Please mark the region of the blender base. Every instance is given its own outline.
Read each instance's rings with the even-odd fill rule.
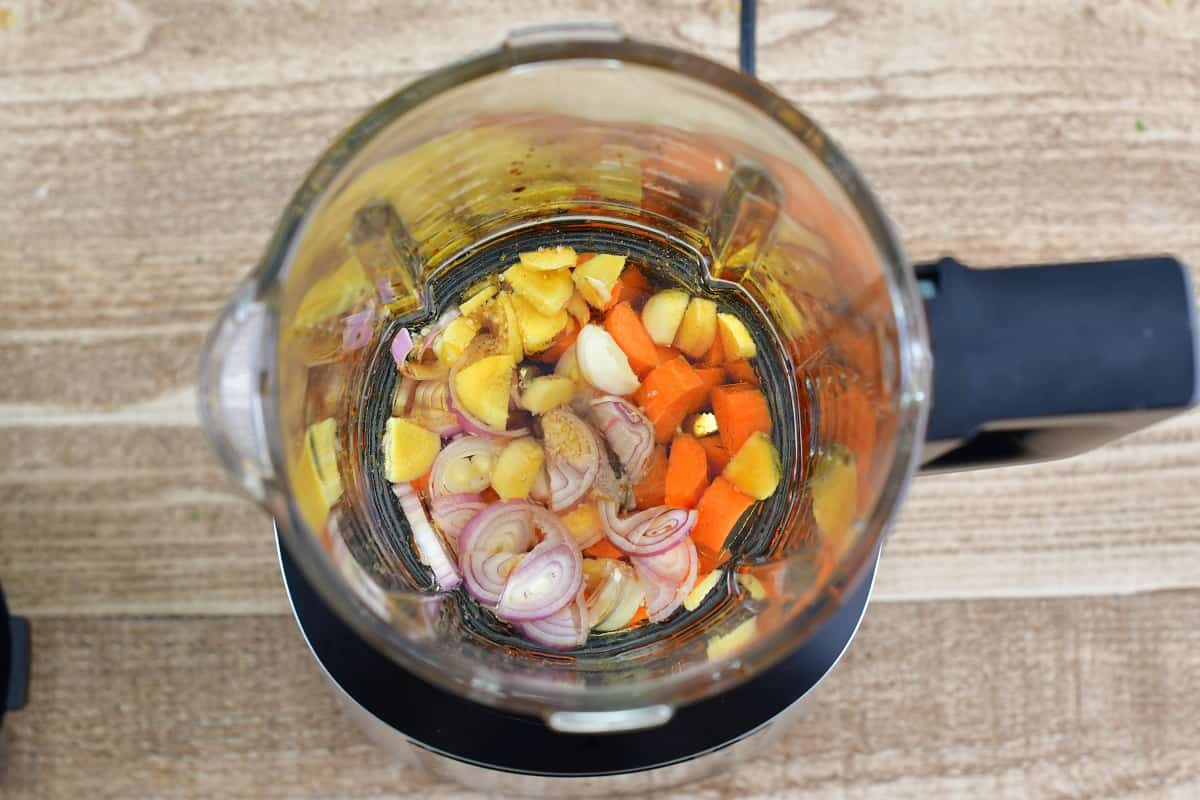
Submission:
[[[802,702],[837,663],[856,632],[870,598],[876,565],[809,641],[771,669],[726,692],[677,709],[669,722],[651,729],[599,735],[567,734],[552,731],[538,718],[505,712],[468,700],[420,680],[367,644],[326,606],[281,546],[277,547],[286,590],[301,634],[347,712],[381,747],[437,775],[483,791],[535,796],[563,797],[647,791],[697,780],[761,755],[800,713]]]

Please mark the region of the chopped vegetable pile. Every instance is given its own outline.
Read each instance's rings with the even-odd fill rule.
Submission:
[[[727,537],[747,510],[776,491],[782,476],[780,457],[770,435],[771,417],[754,369],[755,343],[742,319],[676,287],[655,291],[643,273],[615,254],[578,254],[569,246],[520,253],[519,262],[493,278],[421,332],[401,330],[390,345],[400,376],[383,440],[384,469],[412,531],[413,545],[443,591],[463,584],[470,597],[532,641],[558,650],[583,646],[591,631],[610,632],[670,618],[681,606],[693,610],[719,582]]]

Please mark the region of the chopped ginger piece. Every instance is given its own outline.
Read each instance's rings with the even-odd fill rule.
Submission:
[[[441,447],[441,440],[438,435],[407,419],[393,417],[387,420],[383,444],[385,468],[385,476],[391,483],[401,483],[415,480],[429,471]]]
[[[488,284],[474,294],[469,298],[459,305],[459,312],[464,316],[471,316],[480,311],[489,300],[497,294],[497,287],[492,284]]]
[[[612,294],[625,264],[626,257],[618,255],[598,254],[575,268],[573,275],[573,280],[580,294],[588,304],[599,310],[608,306],[612,299]]]
[[[528,384],[520,399],[521,407],[535,414],[542,414],[570,402],[575,392],[575,381],[569,377],[557,375],[534,377]]]
[[[479,323],[469,316],[459,316],[450,323],[441,333],[434,345],[434,351],[443,362],[453,365],[466,349],[479,331]]]
[[[497,458],[491,480],[492,487],[502,500],[527,498],[544,462],[544,452],[540,444],[532,437],[523,437],[507,444]]]
[[[518,264],[505,271],[504,278],[515,293],[525,298],[540,313],[548,315],[556,314],[564,308],[574,292],[571,270],[563,269],[548,271],[537,271]]]
[[[459,371],[455,377],[456,400],[462,403],[464,410],[494,430],[503,431],[507,425],[509,402],[515,361],[510,354],[500,354],[483,358]]]
[[[710,639],[707,645],[707,656],[710,661],[719,660],[743,648],[753,639],[756,632],[756,617],[751,617],[726,634],[716,636]]]
[[[515,295],[512,299],[513,307],[521,334],[523,346],[525,353],[535,354],[547,349],[554,340],[566,327],[570,322],[570,317],[566,310],[560,310],[550,315],[540,313],[530,302],[520,295]]]
[[[769,436],[759,430],[748,437],[723,471],[723,475],[740,491],[759,500],[766,499],[777,489],[782,477],[782,466],[779,454]]]
[[[685,598],[683,604],[684,608],[688,611],[694,611],[699,607],[707,595],[718,585],[724,574],[721,569],[714,569],[698,582]]]
[[[575,266],[577,259],[576,251],[569,246],[539,248],[535,251],[520,253],[519,258],[522,265],[530,269],[538,271],[548,271],[571,267]]]
[[[701,359],[712,346],[717,333],[717,315],[715,302],[704,298],[694,297],[689,302],[682,317],[673,343],[676,348],[693,359]]]
[[[718,313],[717,318],[718,327],[725,358],[729,360],[748,359],[756,356],[756,345],[747,328],[740,318],[732,314],[726,313]]]

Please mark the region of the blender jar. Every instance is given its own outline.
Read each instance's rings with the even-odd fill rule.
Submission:
[[[573,26],[516,32],[499,48],[432,73],[376,106],[327,150],[291,201],[261,264],[238,291],[209,340],[201,382],[201,413],[221,459],[240,484],[274,516],[283,546],[336,614],[375,648],[427,682],[476,702],[542,718],[557,731],[618,731],[661,724],[684,704],[717,694],[772,666],[806,640],[873,566],[887,527],[920,460],[932,401],[939,467],[956,467],[1052,455],[1130,429],[1193,402],[1196,381],[1190,293],[1177,261],[1152,262],[1133,280],[1115,266],[1018,270],[998,282],[948,260],[913,273],[873,197],[849,161],[811,120],[754,79],[689,54],[629,40],[608,26]],[[396,330],[430,324],[484,274],[499,272],[525,250],[545,244],[572,244],[577,250],[624,253],[651,272],[734,307],[751,322],[785,470],[784,486],[740,521],[720,585],[697,609],[633,631],[592,637],[580,650],[553,653],[519,639],[457,592],[442,594],[412,551],[398,503],[381,475],[380,439],[397,382],[389,347]],[[1096,374],[1094,385],[1135,384],[1149,356],[1175,381],[1150,400],[1138,386],[1106,406],[1042,389],[1061,371],[1052,358],[1030,373],[1021,341],[988,341],[971,332],[978,321],[1009,331],[1014,314],[1034,319],[1030,342],[1041,351],[1072,305],[1028,298],[1067,285],[1076,293],[1084,271],[1104,284],[1072,328],[1083,340],[1097,323],[1114,333],[1153,323],[1157,350],[1140,341]],[[925,305],[935,323],[933,348],[957,349],[935,396]],[[1119,288],[1133,284],[1164,305],[1130,321]],[[1013,392],[990,390],[1006,369],[1029,372]]]

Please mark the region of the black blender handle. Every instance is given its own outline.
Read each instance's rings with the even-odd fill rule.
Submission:
[[[1149,258],[997,269],[971,269],[950,258],[915,267],[923,295],[933,348],[933,397],[923,457],[922,471],[951,470],[1032,462],[1077,454],[1193,406],[1200,395],[1195,304],[1187,267],[1172,257]]]
[[[27,701],[30,661],[30,641],[28,621],[22,617],[9,615],[3,591],[0,587],[0,639],[5,639],[0,644],[0,722],[6,711],[17,711],[24,707]]]

